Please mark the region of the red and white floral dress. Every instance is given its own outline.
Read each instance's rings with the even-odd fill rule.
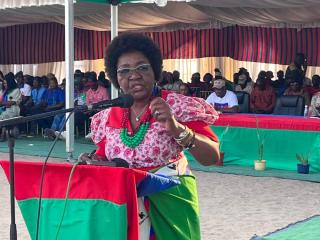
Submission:
[[[123,144],[120,138],[120,134],[122,126],[124,112],[129,110],[117,107],[113,107],[102,111],[94,115],[91,123],[92,139],[94,143],[98,146],[97,155],[104,156],[108,159],[120,158],[126,160],[132,168],[150,168],[162,166],[175,161],[179,160],[184,157],[183,148],[167,133],[165,128],[153,118],[149,120],[150,124],[149,128],[141,144],[135,148],[131,148]],[[203,99],[184,96],[179,94],[164,92],[162,96],[170,107],[176,119],[181,123],[186,125],[198,133],[206,136],[214,141],[218,141],[216,136],[209,127],[217,120],[218,114],[211,105],[207,104]],[[129,121],[127,127],[130,134],[132,133],[132,128]],[[142,116],[142,120],[146,116]]]

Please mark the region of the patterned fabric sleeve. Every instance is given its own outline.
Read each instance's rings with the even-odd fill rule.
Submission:
[[[168,104],[171,108],[176,118],[179,122],[189,122],[200,121],[205,123],[208,125],[212,125],[217,120],[219,116],[216,111],[210,104],[206,103],[204,99],[192,97],[189,97],[174,93],[167,94],[166,100]]]
[[[104,110],[99,112],[93,116],[91,123],[91,125],[92,139],[95,144],[97,144],[103,140],[105,139],[106,130],[106,125],[108,121],[109,115],[111,108]]]

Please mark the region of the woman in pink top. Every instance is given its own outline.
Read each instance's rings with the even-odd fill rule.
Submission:
[[[133,107],[127,108],[113,107],[102,111],[94,116],[91,123],[92,139],[97,146],[96,157],[101,160],[110,161],[115,158],[121,158],[128,162],[129,167],[173,177],[180,180],[181,184],[143,199],[143,203],[139,207],[139,211],[143,212],[145,216],[149,216],[145,221],[141,221],[140,234],[142,239],[153,239],[150,233],[155,234],[157,240],[177,239],[194,240],[200,240],[200,235],[197,194],[195,180],[191,173],[183,150],[188,149],[195,159],[204,165],[213,165],[219,158],[219,144],[217,138],[208,125],[212,125],[218,117],[217,111],[202,99],[189,97],[174,93],[162,92],[159,96],[155,96],[154,85],[161,78],[162,64],[161,52],[151,39],[139,34],[129,33],[131,34],[122,34],[113,40],[106,53],[106,68],[108,72],[108,76],[115,87],[122,90],[125,94],[131,94],[134,99]]]

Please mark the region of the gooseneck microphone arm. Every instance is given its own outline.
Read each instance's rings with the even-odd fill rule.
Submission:
[[[120,97],[112,100],[107,100],[92,104],[93,105],[85,106],[77,106],[73,108],[63,109],[48,112],[27,116],[23,117],[21,116],[3,120],[0,120],[0,128],[15,125],[21,124],[27,122],[41,119],[50,117],[52,116],[64,114],[70,112],[80,112],[91,111],[96,109],[107,108],[115,106],[127,108],[132,106],[134,101],[132,96],[130,95],[124,95]]]

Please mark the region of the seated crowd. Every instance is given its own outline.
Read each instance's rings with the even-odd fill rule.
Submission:
[[[15,74],[10,72],[4,76],[0,70],[0,120],[6,119],[19,116],[25,116],[53,111],[61,109],[65,107],[65,78],[59,86],[56,76],[51,73],[41,77],[36,76],[24,75],[21,71]],[[100,72],[99,76],[94,72],[88,72],[84,73],[76,69],[74,76],[74,93],[75,105],[90,105],[97,102],[110,99],[110,82],[105,77],[104,72]],[[44,130],[45,135],[52,139],[56,137],[57,131],[63,128],[65,120],[65,114],[57,115],[51,118],[40,119],[29,124],[30,129],[27,134],[35,135],[37,125]],[[92,112],[78,113],[75,114],[75,124],[80,131],[84,132],[84,125],[95,112],[91,111]],[[24,125],[14,127],[13,132],[14,136],[17,137],[27,131],[25,123]],[[0,141],[6,140],[6,128],[1,129]]]
[[[274,113],[277,98],[284,96],[300,96],[303,100],[303,107],[308,106],[308,116],[320,117],[320,75],[314,75],[311,81],[305,77],[305,66],[297,64],[299,59],[289,66],[285,74],[281,70],[277,72],[277,79],[273,80],[273,71],[261,71],[255,82],[251,79],[250,74],[245,68],[240,68],[238,72],[233,75],[233,81],[226,80],[218,68],[214,69],[214,74],[206,73],[201,81],[200,73],[192,73],[191,84],[181,80],[179,71],[168,72],[163,71],[163,78],[158,84],[159,88],[169,91],[174,91],[184,95],[201,97],[214,106],[217,111],[224,113],[248,112],[262,114],[269,114]],[[10,72],[4,76],[0,70],[0,120],[20,116],[24,116],[47,112],[61,109],[65,107],[65,78],[59,86],[56,76],[51,73],[41,77],[25,75],[21,71],[15,74]],[[111,85],[104,72],[100,72],[99,76],[94,72],[83,72],[76,70],[74,74],[74,95],[75,105],[90,105],[97,102],[110,99]],[[37,126],[45,130],[43,134],[54,140],[59,130],[63,128],[65,120],[65,113],[51,118],[37,120],[29,124],[29,135],[35,135]],[[85,132],[85,126],[91,116],[97,111],[75,113],[75,125],[80,132]],[[248,95],[247,108],[240,108],[238,102],[240,95]],[[26,131],[26,125],[14,127],[14,132],[15,137]],[[6,137],[6,128],[1,129],[0,141],[4,141]]]
[[[168,72],[164,72],[163,80],[158,85],[163,89],[178,92],[185,95],[195,96],[205,98],[207,102],[213,105],[217,111],[224,113],[233,113],[240,112],[237,95],[242,92],[249,96],[248,109],[247,113],[272,114],[274,111],[277,99],[283,96],[302,96],[304,104],[303,107],[307,106],[307,115],[313,117],[320,117],[320,75],[313,75],[311,82],[307,77],[302,79],[292,74],[287,70],[286,76],[282,70],[277,72],[277,79],[273,80],[274,76],[272,71],[261,71],[258,76],[255,82],[251,79],[250,74],[245,68],[240,68],[238,72],[234,74],[233,82],[225,79],[219,69],[215,69],[214,76],[210,73],[206,73],[203,77],[203,82],[199,73],[193,73],[191,79],[191,83],[184,83],[180,78],[179,72],[175,71],[172,73]]]

